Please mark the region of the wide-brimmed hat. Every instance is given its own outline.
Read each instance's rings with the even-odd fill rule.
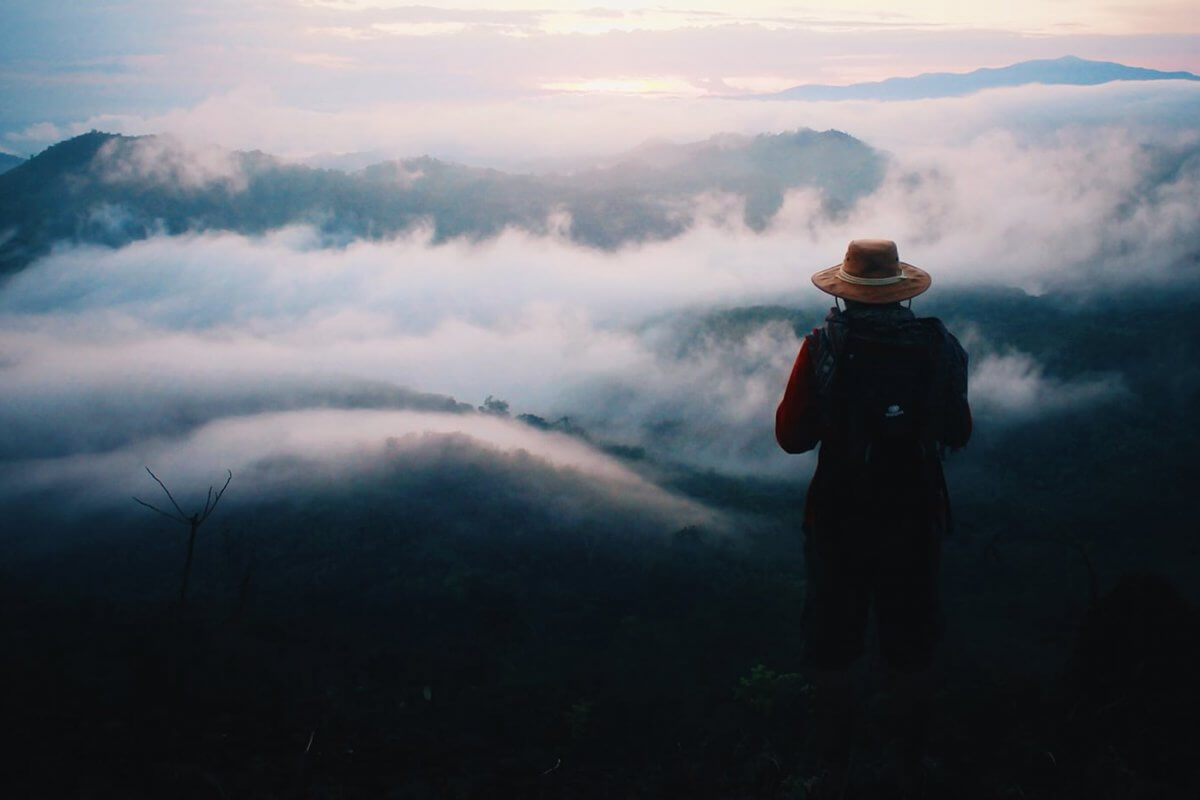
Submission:
[[[897,247],[894,241],[882,239],[859,239],[850,242],[843,262],[815,273],[811,280],[818,289],[841,298],[871,304],[890,303],[914,297],[929,288],[932,280],[928,273],[912,265],[899,261]]]

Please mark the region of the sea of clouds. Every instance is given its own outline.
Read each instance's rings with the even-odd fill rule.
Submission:
[[[805,328],[818,324],[830,302],[809,284],[810,273],[838,261],[849,239],[879,235],[898,240],[902,256],[934,274],[934,289],[992,286],[1093,298],[1117,295],[1134,286],[1196,285],[1196,255],[1200,250],[1200,128],[1195,89],[1174,84],[1150,89],[1133,86],[1004,90],[961,99],[881,104],[738,104],[738,129],[782,130],[805,111],[818,128],[835,118],[853,134],[891,149],[892,163],[883,184],[845,215],[830,219],[811,190],[794,192],[765,233],[746,230],[727,198],[696,198],[698,225],[672,240],[603,252],[579,247],[560,235],[537,236],[511,229],[486,242],[431,244],[428,229],[387,241],[326,242],[315,230],[298,225],[256,238],[216,232],[154,237],[117,249],[63,245],[0,285],[0,501],[12,502],[56,487],[93,500],[128,496],[150,465],[190,483],[209,484],[231,469],[262,493],[312,478],[349,482],[367,453],[425,436],[464,436],[483,449],[518,452],[618,488],[613,492],[691,519],[703,512],[655,485],[658,470],[679,467],[732,475],[801,476],[811,470],[812,457],[787,457],[772,442],[773,414]],[[960,330],[973,353],[971,398],[981,424],[1003,424],[1117,401],[1129,393],[1119,374],[1047,375],[1034,356]],[[227,161],[203,147],[191,165],[173,148],[164,172],[152,153],[123,165],[140,173],[241,186]],[[772,317],[733,333],[693,324],[712,312],[760,304],[798,309],[793,321]],[[549,421],[568,416],[573,436],[473,410],[490,396]],[[632,133],[683,134],[684,125],[647,104]],[[731,112],[699,102],[684,121],[701,132],[729,122]],[[608,444],[640,449],[647,457],[632,467],[601,451]],[[515,160],[523,128],[490,132]],[[309,465],[283,474],[262,466],[287,462]],[[532,131],[537,109],[516,117]]]

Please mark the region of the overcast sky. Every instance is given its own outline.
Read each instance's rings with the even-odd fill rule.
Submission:
[[[481,0],[413,5],[392,0],[212,0],[168,3],[157,0],[24,0],[0,4],[0,149],[27,156],[64,137],[93,127],[129,133],[171,132],[201,136],[216,143],[298,155],[317,150],[387,149],[388,137],[409,120],[438,116],[465,153],[488,136],[492,120],[539,103],[557,112],[601,99],[642,95],[666,105],[680,98],[778,89],[809,82],[842,84],[931,71],[959,71],[1069,54],[1161,69],[1200,71],[1200,20],[1193,3],[1158,0],[1125,5],[1087,0],[1019,0],[997,3],[843,1],[816,5],[764,2],[721,3],[705,0],[656,4],[594,0],[579,3],[491,2]],[[358,136],[340,136],[327,148],[295,134],[315,117],[349,119]]]

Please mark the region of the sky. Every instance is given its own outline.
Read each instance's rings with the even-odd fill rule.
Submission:
[[[466,159],[497,160],[502,153],[488,142],[494,126],[558,155],[585,149],[557,144],[582,129],[618,134],[632,117],[679,117],[673,104],[738,93],[772,91],[804,83],[844,84],[931,71],[964,71],[1068,54],[1158,69],[1200,71],[1200,20],[1193,3],[1164,0],[1132,4],[1072,0],[989,3],[847,1],[836,3],[716,2],[648,3],[593,0],[578,3],[480,2],[410,4],[386,0],[219,0],[166,3],[153,0],[0,2],[0,150],[30,156],[57,140],[93,128],[133,134],[169,132],[228,147],[257,148],[287,156],[378,150],[394,156],[402,146]],[[741,127],[793,128],[792,119],[773,119],[764,112]],[[424,138],[404,134],[414,124],[431,130]],[[565,123],[563,137],[546,131]]]

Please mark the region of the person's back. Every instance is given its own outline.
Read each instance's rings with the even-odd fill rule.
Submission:
[[[846,301],[846,309],[832,308],[824,323],[805,338],[776,416],[776,438],[786,452],[801,453],[820,445],[818,464],[808,491],[804,517],[807,582],[803,637],[806,662],[821,684],[845,687],[844,672],[862,653],[869,608],[875,608],[881,656],[890,676],[920,676],[930,663],[942,630],[938,585],[941,538],[950,530],[950,507],[941,465],[942,452],[965,445],[972,430],[966,391],[966,353],[938,319],[917,317],[900,302],[923,292],[931,282],[926,272],[898,261],[895,244],[886,240],[857,240],[851,243],[843,263],[817,273],[812,280],[819,288]],[[846,717],[845,698],[832,697],[830,718]]]
[[[839,522],[855,516],[873,516],[883,521],[918,520],[948,532],[949,518],[940,458],[945,449],[962,447],[970,436],[970,415],[966,400],[966,354],[937,318],[919,318],[898,303],[870,305],[849,300],[845,312],[832,308],[824,325],[806,337],[804,349],[811,354],[813,378],[802,414],[812,415],[811,435],[820,444],[819,463],[810,488],[806,518],[810,524]],[[787,446],[787,425],[795,422],[799,398],[786,396],[777,415],[777,432],[790,453],[798,450]]]

